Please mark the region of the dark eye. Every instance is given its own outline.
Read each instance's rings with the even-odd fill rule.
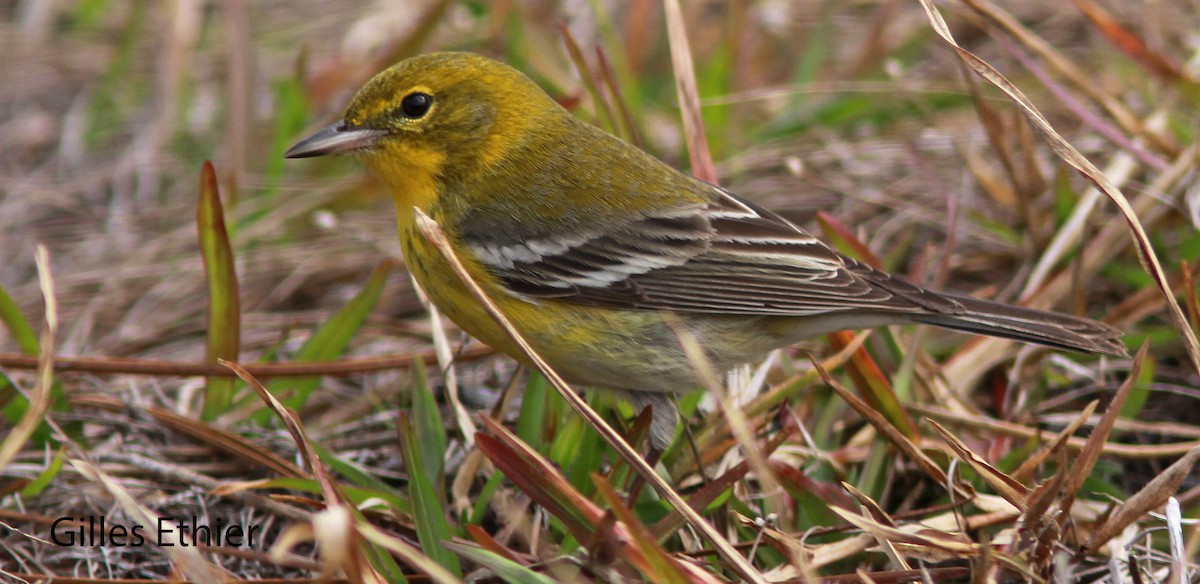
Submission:
[[[398,111],[407,118],[416,119],[423,117],[429,110],[432,104],[433,100],[432,96],[421,92],[415,92],[405,96],[402,100]]]

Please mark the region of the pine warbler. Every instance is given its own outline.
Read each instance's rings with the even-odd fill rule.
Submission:
[[[377,75],[355,95],[342,120],[293,146],[284,156],[298,158],[351,152],[390,188],[397,204],[399,235],[407,266],[437,307],[465,331],[498,350],[523,361],[521,352],[470,294],[443,257],[416,229],[414,206],[438,221],[471,275],[547,362],[572,383],[625,392],[635,404],[655,404],[652,445],[660,450],[671,440],[677,417],[666,396],[699,388],[700,382],[681,345],[678,326],[685,326],[716,368],[725,370],[797,341],[835,331],[908,323],[923,323],[1079,351],[1125,355],[1117,329],[1097,321],[927,290],[841,255],[781,217],[719,187],[691,177],[568,113],[523,74],[504,64],[468,53],[437,53],[410,58]]]

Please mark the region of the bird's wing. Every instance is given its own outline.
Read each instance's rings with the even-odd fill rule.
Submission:
[[[711,204],[655,214],[602,233],[578,233],[505,245],[470,245],[475,257],[496,274],[511,293],[531,300],[552,299],[604,307],[710,313],[802,316],[849,310],[869,310],[887,313],[961,313],[964,308],[952,299],[920,288],[842,256],[783,218],[713,186],[717,194]]]

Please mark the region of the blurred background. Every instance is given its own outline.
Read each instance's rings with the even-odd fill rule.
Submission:
[[[31,251],[38,242],[50,248],[64,325],[62,352],[197,358],[205,304],[193,219],[200,162],[214,161],[230,216],[243,293],[245,349],[276,341],[280,331],[341,304],[380,258],[398,256],[387,195],[350,161],[283,161],[280,153],[306,131],[335,118],[362,81],[405,55],[434,50],[471,50],[506,60],[532,76],[579,115],[628,137],[679,168],[687,165],[661,10],[654,1],[600,2],[342,2],[150,2],[29,0],[3,3],[0,122],[0,282],[33,321],[41,310]],[[802,223],[824,209],[851,227],[889,266],[927,283],[947,272],[960,290],[992,286],[988,294],[1014,299],[1021,277],[1084,185],[1049,154],[993,92],[995,124],[1012,158],[997,158],[954,55],[934,37],[919,6],[901,2],[766,1],[684,2],[709,143],[723,184]],[[1164,90],[1143,65],[1123,54],[1080,13],[1029,1],[1005,5],[1100,89],[1141,116],[1160,108]],[[1045,88],[1016,56],[968,22],[959,22],[960,41],[1007,71],[1086,153],[1109,154],[1114,145],[1096,132],[1069,134],[1084,123]],[[1190,50],[1194,5],[1151,1],[1107,7],[1156,48]],[[570,32],[596,76],[610,75],[625,105],[597,108],[563,43]],[[393,315],[420,310],[400,273],[378,312]],[[970,16],[968,9],[949,3],[948,13]],[[940,258],[952,238],[952,257]]]

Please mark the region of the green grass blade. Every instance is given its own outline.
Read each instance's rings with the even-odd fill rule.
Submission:
[[[382,488],[350,486],[341,483],[339,487],[350,502],[356,506],[360,506],[372,498],[381,500],[402,513],[410,513],[411,506],[407,498],[390,488],[386,487]],[[294,490],[319,495],[323,492],[316,479],[288,477],[281,477],[256,483],[254,487],[260,489],[269,489],[274,488]],[[322,461],[328,464],[329,460],[321,453]],[[336,465],[329,464],[331,469],[336,469]]]
[[[386,549],[374,542],[369,542],[369,545],[364,549],[364,553],[372,567],[383,576],[386,581],[392,584],[404,584],[408,581],[404,574],[403,568],[399,565],[393,556]]]
[[[516,422],[516,433],[523,442],[532,446],[544,455],[547,451],[547,443],[545,429],[549,423],[548,415],[551,416],[550,400],[558,398],[557,393],[549,391],[549,385],[543,376],[536,372],[531,372],[528,379],[522,399],[519,415]]]
[[[441,546],[443,542],[450,541],[452,533],[446,515],[445,505],[438,495],[434,483],[437,477],[428,472],[429,467],[420,444],[420,435],[406,414],[401,413],[398,423],[405,467],[409,475],[409,496],[413,506],[413,513],[418,537],[423,553],[454,574],[461,577],[462,573],[456,554]]]
[[[236,362],[239,356],[240,338],[240,310],[239,289],[233,250],[228,237],[215,169],[210,161],[206,161],[202,167],[199,202],[197,209],[197,228],[209,295],[206,363],[215,364],[219,358]],[[205,400],[202,415],[203,420],[211,420],[227,410],[232,402],[237,380],[230,377],[209,377],[206,383]]]
[[[365,489],[378,492],[385,499],[394,504],[401,510],[405,512],[410,512],[411,506],[406,496],[400,491],[375,476],[355,463],[342,458],[332,451],[317,443],[312,443],[313,449],[327,466],[342,476],[351,483]]]
[[[1119,412],[1118,417],[1129,420],[1138,420],[1139,416],[1149,400],[1151,392],[1151,387],[1155,374],[1155,359],[1147,357],[1144,362],[1136,380]]]
[[[294,361],[310,361],[331,360],[340,357],[378,301],[393,263],[386,261],[380,263],[372,273],[364,289],[320,327],[295,355]],[[291,394],[281,400],[288,407],[299,409],[305,404],[308,397],[319,385],[320,378],[275,379],[265,385],[274,396],[290,390]],[[260,424],[266,423],[271,417],[270,412],[264,411],[256,414],[253,419]]]
[[[63,466],[66,459],[66,451],[65,447],[60,447],[48,467],[24,487],[20,491],[22,497],[29,499],[39,496],[50,484],[58,475]]]
[[[444,476],[444,460],[447,448],[446,432],[437,402],[428,384],[423,361],[415,360],[413,365],[412,406],[417,446],[421,451],[425,471],[431,478],[440,499],[444,501],[444,489],[442,488]]]
[[[451,542],[446,542],[444,546],[462,556],[489,569],[506,582],[513,584],[554,584],[555,580],[534,571],[511,560],[477,546]]]
[[[22,352],[28,355],[37,355],[40,347],[37,335],[6,290],[0,285],[0,319],[16,341]],[[6,377],[0,376],[0,408],[4,418],[11,424],[16,424],[24,414],[28,406],[28,400],[13,387]]]
[[[286,162],[283,154],[304,130],[308,121],[308,103],[301,79],[294,77],[276,81],[271,88],[278,111],[275,120],[275,126],[271,142],[270,153],[265,157],[266,163],[263,172],[268,185],[264,192],[267,197],[276,192],[282,179]]]
[[[18,344],[22,352],[28,355],[37,355],[39,351],[39,344],[36,333],[21,313],[19,308],[4,288],[0,285],[0,319]]]

